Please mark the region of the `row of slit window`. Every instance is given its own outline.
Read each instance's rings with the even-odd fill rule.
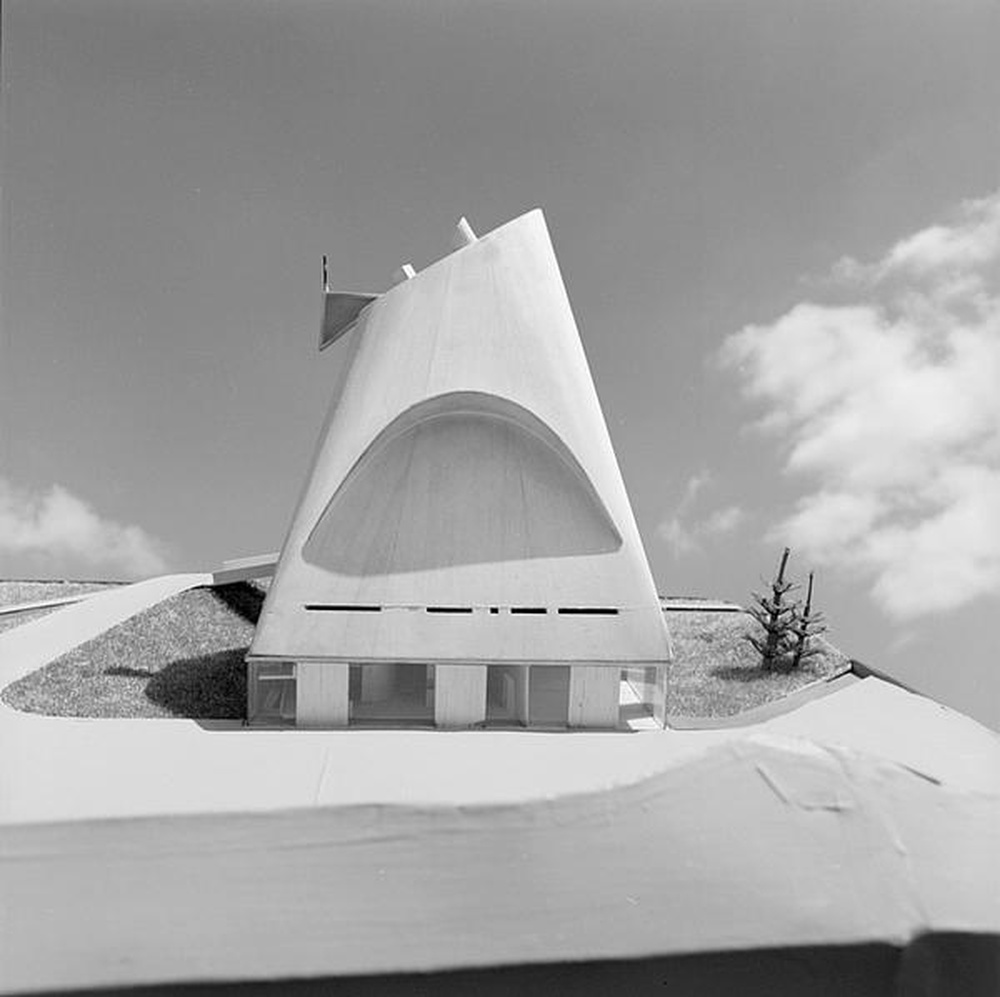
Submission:
[[[402,606],[384,606],[377,604],[329,604],[309,603],[303,607],[310,612],[349,613],[377,613],[386,610],[398,610],[421,611],[431,614],[471,614],[477,611],[497,615],[502,612],[514,615],[547,615],[551,612],[555,615],[578,616],[615,616],[619,614],[618,607],[574,606],[553,607],[537,606],[466,606],[462,605]]]

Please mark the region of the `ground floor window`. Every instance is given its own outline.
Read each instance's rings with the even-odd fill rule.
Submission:
[[[351,664],[332,661],[251,661],[248,672],[248,716],[251,724],[265,726],[340,727],[351,725],[373,726],[508,727],[610,729],[651,714],[659,720],[665,706],[663,667],[622,668],[613,665],[413,663],[409,662]]]
[[[487,723],[502,725],[523,725],[527,724],[528,666],[518,665],[487,665],[486,716]]]
[[[249,707],[250,721],[254,723],[287,725],[296,723],[296,671],[294,662],[263,662],[251,664],[249,680],[251,693]]]
[[[569,714],[570,666],[561,665],[530,665],[528,696],[528,721],[530,726],[563,727],[568,724]]]
[[[626,668],[623,673],[626,683],[628,697],[625,704],[626,716],[635,716],[642,713],[654,717],[661,725],[665,724],[666,708],[666,689],[667,669],[662,665],[657,666],[635,667]]]
[[[432,723],[434,719],[434,668],[431,664],[406,663],[351,665],[349,685],[351,723]]]

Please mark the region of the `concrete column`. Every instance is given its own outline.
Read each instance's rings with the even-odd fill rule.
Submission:
[[[299,662],[297,666],[296,710],[296,725],[300,727],[326,728],[347,727],[349,720],[349,665],[344,663]]]
[[[435,668],[434,699],[435,725],[442,727],[462,727],[471,726],[486,720],[487,665],[438,665]]]
[[[616,728],[619,720],[620,679],[621,666],[581,666],[571,666],[570,680],[568,724],[572,727],[599,728]]]

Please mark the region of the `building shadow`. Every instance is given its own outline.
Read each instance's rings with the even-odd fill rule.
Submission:
[[[156,672],[125,666],[105,668],[106,675],[147,680],[143,692],[147,698],[174,716],[201,721],[245,721],[247,682],[245,657],[249,649],[247,645],[177,660]],[[227,610],[252,626],[258,622],[266,593],[261,587],[248,581],[212,586],[211,593]]]
[[[109,675],[147,679],[143,694],[151,701],[176,716],[196,720],[246,720],[246,670],[245,657],[249,646],[245,646],[179,660],[154,673],[139,669],[124,667],[108,668],[105,673]]]
[[[251,625],[256,626],[260,616],[266,592],[256,585],[248,582],[238,582],[223,585],[213,586],[210,590],[215,598],[229,610]]]

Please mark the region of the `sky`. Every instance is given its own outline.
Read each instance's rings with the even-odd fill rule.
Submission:
[[[839,648],[1000,730],[1000,651],[992,616],[1000,607],[1000,15],[996,3],[646,2],[320,2],[316,0],[6,0],[2,9],[2,231],[0,281],[0,577],[132,579],[280,549],[344,353],[317,350],[323,252],[336,289],[382,291],[404,261],[419,269],[445,254],[460,215],[482,233],[538,205],[545,214],[659,591],[746,601],[770,577],[786,543],[796,582],[815,572],[817,601]]]

